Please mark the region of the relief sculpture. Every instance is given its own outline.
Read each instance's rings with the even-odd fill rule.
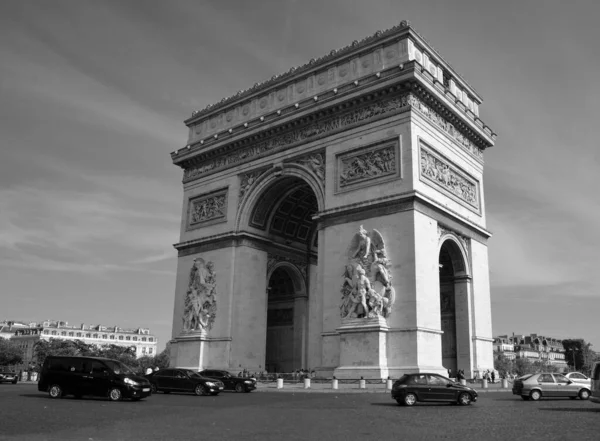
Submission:
[[[361,225],[358,232],[354,236],[347,252],[348,260],[343,276],[342,293],[342,301],[340,307],[341,318],[369,318],[381,316],[387,319],[390,315],[395,299],[395,291],[391,283],[392,277],[389,271],[391,266],[385,248],[383,238],[379,232],[375,229],[370,233]]]
[[[201,258],[196,258],[190,271],[189,282],[184,303],[183,326],[184,332],[191,332],[204,330],[207,331],[211,329],[215,320],[217,307],[216,300],[216,275],[213,262],[206,262]]]
[[[380,149],[372,150],[363,154],[353,156],[341,159],[340,182],[340,187],[344,187],[353,183],[377,177],[396,173],[395,147],[391,146]]]
[[[476,185],[463,177],[449,165],[421,147],[421,175],[428,178],[460,198],[474,207],[478,207],[478,202]]]
[[[208,221],[213,219],[225,217],[226,195],[222,194],[208,197],[191,202],[192,206],[190,212],[190,224],[194,224]]]

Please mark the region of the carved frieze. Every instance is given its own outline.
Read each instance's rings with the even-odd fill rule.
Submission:
[[[407,93],[396,97],[372,103],[366,106],[320,120],[290,131],[281,135],[273,136],[266,140],[239,150],[231,154],[208,160],[202,164],[185,170],[184,175],[184,183],[214,170],[223,168],[272,151],[276,149],[314,138],[321,135],[335,131],[360,122],[366,121],[377,116],[395,111],[409,106],[412,94]]]
[[[383,180],[389,178],[395,178],[399,176],[399,143],[398,138],[393,140],[378,144],[377,145],[339,154],[336,158],[337,186],[338,191],[348,190],[352,188],[379,183]]]
[[[217,306],[216,297],[217,293],[216,288],[216,275],[213,262],[206,262],[201,258],[196,258],[190,271],[189,280],[184,303],[183,322],[183,332],[209,331],[212,327],[216,316]]]
[[[348,248],[347,256],[348,260],[345,270],[342,276],[343,280],[341,292],[342,298],[340,309],[340,314],[343,319],[354,318],[371,318],[380,316],[386,318],[390,316],[395,299],[395,291],[391,283],[392,277],[390,273],[391,263],[387,257],[384,240],[380,232],[375,229],[370,233],[361,226],[354,236]]]
[[[306,282],[308,279],[308,266],[306,261],[299,259],[281,255],[269,252],[267,259],[267,273],[270,274],[273,268],[277,263],[284,262],[290,263],[294,265],[298,269]]]
[[[422,143],[420,146],[420,174],[421,178],[450,193],[471,208],[479,210],[479,199],[478,184],[475,180],[468,177],[465,172],[459,170],[459,168],[441,157],[441,155],[434,153],[433,150],[425,147]]]
[[[210,193],[198,196],[190,199],[188,207],[188,229],[196,228],[226,220],[227,210],[227,188]]]
[[[240,175],[240,187],[238,201],[238,206],[240,205],[242,200],[244,196],[247,192],[261,175],[267,170],[263,169],[261,170],[256,170],[249,172]]]

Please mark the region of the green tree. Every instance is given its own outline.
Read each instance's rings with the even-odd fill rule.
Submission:
[[[102,345],[99,349],[98,347],[97,356],[117,360],[125,364],[136,371],[139,367],[139,363],[136,357],[136,350],[135,346],[122,346],[111,344],[106,345]]]
[[[167,368],[169,367],[170,359],[169,348],[167,347],[159,354],[154,357],[155,368],[156,367],[157,367],[161,369]]]
[[[22,363],[24,356],[23,350],[15,342],[6,339],[0,338],[0,366],[7,366],[14,365]]]
[[[503,354],[498,352],[494,352],[494,367],[498,372],[502,376],[506,374],[514,371],[514,362]]]

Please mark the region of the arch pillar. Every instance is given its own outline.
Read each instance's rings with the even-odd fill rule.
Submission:
[[[474,348],[472,343],[473,331],[472,282],[472,278],[466,274],[461,276],[456,276],[454,282],[456,321],[457,360],[457,369],[464,370],[465,374],[469,378],[473,376],[474,362]]]

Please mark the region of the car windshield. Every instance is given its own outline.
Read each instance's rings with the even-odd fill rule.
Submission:
[[[105,364],[118,375],[120,374],[129,375],[134,375],[134,373],[129,367],[122,363],[117,361],[111,361],[104,361]]]

